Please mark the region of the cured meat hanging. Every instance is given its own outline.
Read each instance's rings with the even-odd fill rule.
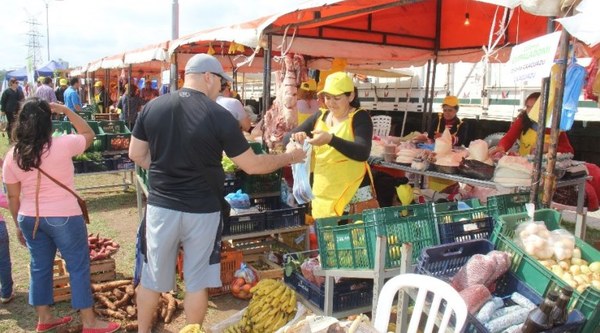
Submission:
[[[297,89],[301,82],[306,81],[307,77],[307,72],[305,62],[303,56],[298,54],[293,55],[288,54],[283,57],[282,69],[276,73],[275,89],[276,97],[270,109],[265,113],[264,120],[264,132],[263,139],[269,148],[275,150],[283,150],[282,142],[284,134],[296,127],[298,121],[296,104],[297,100]]]

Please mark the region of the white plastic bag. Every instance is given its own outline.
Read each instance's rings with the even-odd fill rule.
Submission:
[[[553,251],[554,249],[554,255],[557,261],[566,260],[572,258],[575,247],[575,239],[573,235],[566,230],[562,229],[558,229],[551,232]]]
[[[294,182],[293,187],[293,193],[294,197],[299,204],[305,204],[309,202],[314,198],[310,184],[310,175],[311,161],[312,145],[305,141],[303,145],[303,149],[306,153],[306,158],[303,162],[297,163],[291,165]]]
[[[521,7],[524,11],[533,15],[540,16],[561,16],[561,10],[560,12],[561,4],[561,0],[522,0]]]

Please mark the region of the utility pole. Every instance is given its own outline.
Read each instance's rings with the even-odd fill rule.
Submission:
[[[49,6],[48,2],[45,3],[46,13],[46,26],[47,50],[47,61],[50,62],[50,43],[49,24]]]
[[[176,40],[179,36],[179,11],[178,0],[172,0],[172,19],[171,40]],[[177,58],[177,54],[173,53],[170,60],[171,63],[170,68],[170,92],[174,91],[179,88],[178,86],[178,77]]]

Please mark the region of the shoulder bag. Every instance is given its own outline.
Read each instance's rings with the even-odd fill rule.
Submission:
[[[349,214],[355,214],[362,213],[364,210],[380,208],[379,201],[378,203],[376,192],[372,175],[370,168],[365,161],[365,166],[370,179],[370,185],[372,193],[372,198],[368,200],[351,204],[350,205],[350,209]]]
[[[40,188],[41,174],[45,175],[45,176],[51,180],[59,186],[67,191],[73,195],[77,200],[78,204],[81,209],[83,218],[86,224],[90,223],[89,215],[86,203],[84,199],[80,197],[77,193],[47,173],[40,168],[38,168],[35,203],[36,213],[35,222],[33,232],[33,239],[35,239],[36,232],[39,226],[39,194]]]

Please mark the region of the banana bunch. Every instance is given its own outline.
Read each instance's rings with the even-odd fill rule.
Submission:
[[[274,332],[283,326],[294,317],[296,310],[296,296],[295,292],[285,285],[283,282],[271,279],[264,279],[250,290],[253,296],[248,307],[239,322],[227,328],[223,333],[265,333]]]

